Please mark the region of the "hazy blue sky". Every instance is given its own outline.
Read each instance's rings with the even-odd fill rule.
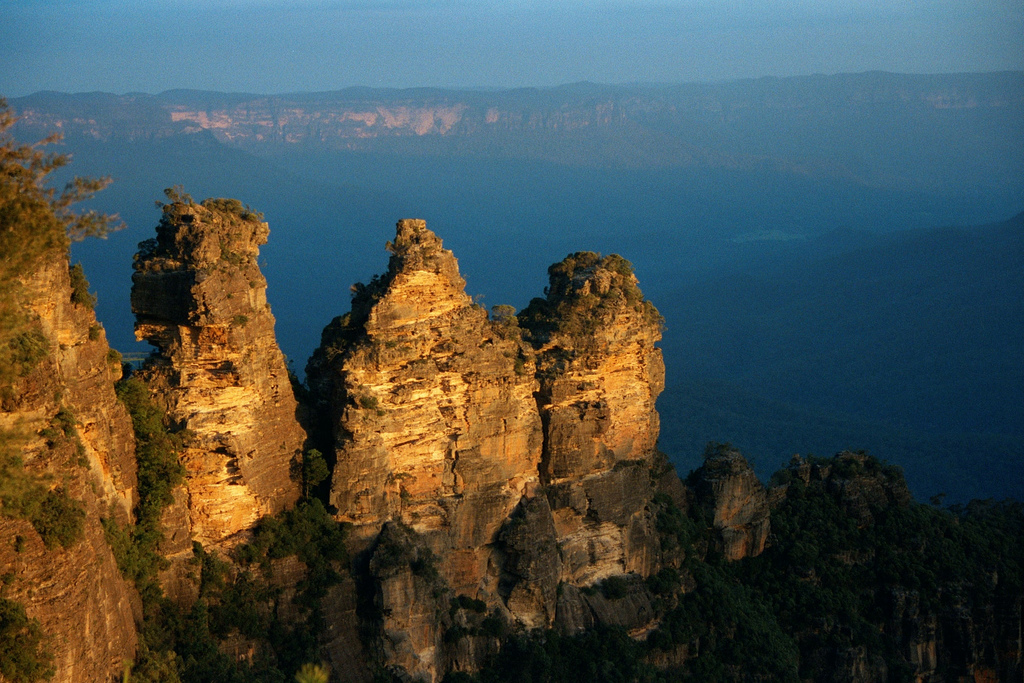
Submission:
[[[44,89],[67,91],[158,92],[172,87],[271,93],[335,89],[347,86],[491,86],[548,85],[585,80],[604,82],[719,80],[744,77],[880,70],[907,72],[983,71],[1024,68],[1024,0],[363,0],[314,2],[303,0],[0,0],[0,95],[18,96]]]

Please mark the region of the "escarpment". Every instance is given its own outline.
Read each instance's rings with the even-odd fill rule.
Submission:
[[[551,267],[547,293],[518,315],[508,306],[487,313],[466,295],[456,260],[422,221],[400,221],[387,273],[355,288],[351,312],[331,322],[307,369],[312,424],[326,456],[302,453],[305,439],[255,261],[267,225],[235,201],[178,199],[166,206],[156,239],[141,244],[132,293],[140,334],[158,347],[139,375],[119,387],[136,420],[141,482],[150,482],[145,422],[128,386],[166,407],[175,448],[184,433],[186,483],[155,521],[166,536],[150,569],[138,595],[120,578],[108,542],[131,562],[113,531],[105,540],[100,517],[111,517],[135,540],[151,493],[136,481],[132,426],[110,388],[121,370],[88,306],[87,286],[61,255],[20,281],[27,314],[18,334],[0,339],[15,353],[0,395],[0,591],[0,628],[23,612],[41,624],[58,682],[109,680],[128,669],[134,681],[165,665],[183,680],[211,680],[216,674],[284,681],[319,661],[332,680],[362,683],[379,677],[432,683],[453,674],[479,674],[480,680],[511,680],[524,670],[634,680],[652,667],[682,678],[874,681],[899,676],[923,680],[1021,680],[1020,505],[987,501],[947,510],[912,503],[900,470],[862,453],[794,460],[765,487],[737,450],[712,444],[684,486],[656,445],[659,417],[653,406],[663,383],[659,315],[642,296],[628,261],[579,251]],[[330,475],[329,508],[318,483]]]
[[[266,284],[257,264],[258,247],[266,241],[269,230],[261,215],[253,213],[234,200],[210,199],[198,204],[187,198],[165,204],[156,237],[141,243],[134,265],[132,305],[136,318],[136,337],[158,347],[141,373],[170,418],[190,434],[180,461],[185,465],[187,494],[176,507],[188,529],[180,551],[190,550],[189,537],[206,545],[231,545],[263,515],[277,512],[296,502],[300,489],[290,473],[301,455],[306,436],[297,418],[298,410],[284,360],[274,338],[274,320],[265,296]]]
[[[3,670],[13,676],[24,675],[35,653],[17,650],[29,640],[11,628],[9,605],[21,604],[28,619],[38,620],[43,638],[42,649],[51,653],[52,660],[43,659],[32,680],[52,666],[52,682],[75,683],[109,680],[121,672],[124,661],[135,657],[138,597],[122,578],[101,527],[101,518],[113,517],[120,523],[128,522],[136,497],[135,445],[130,418],[116,398],[112,384],[121,374],[120,357],[111,351],[92,310],[93,301],[79,266],[70,270],[66,248],[44,251],[30,272],[3,286],[3,294],[22,306],[17,315],[25,321],[20,331],[4,329],[0,343],[15,351],[14,358],[6,355],[0,391],[0,566],[4,637],[16,638],[4,646],[5,655],[19,658],[4,661]]]

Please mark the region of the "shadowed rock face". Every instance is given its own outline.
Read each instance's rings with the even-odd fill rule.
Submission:
[[[297,420],[297,407],[283,357],[274,339],[274,320],[265,296],[265,281],[257,265],[258,247],[267,240],[269,226],[235,200],[207,200],[198,205],[189,200],[167,204],[155,238],[141,243],[133,277],[132,306],[137,318],[136,337],[154,344],[159,351],[142,373],[172,419],[194,434],[181,457],[187,471],[187,516],[192,538],[208,545],[231,544],[261,516],[282,510],[298,499],[298,484],[288,474],[302,452],[306,434]]]
[[[768,492],[758,479],[744,457],[737,451],[723,446],[715,452],[705,456],[704,464],[695,473],[695,496],[698,504],[704,508],[713,526],[718,531],[724,555],[730,561],[759,555],[763,551],[770,532],[770,513]]]
[[[54,683],[86,683],[110,680],[122,672],[122,662],[135,658],[138,599],[133,589],[122,579],[100,524],[100,518],[111,516],[126,524],[136,501],[135,445],[130,417],[114,395],[113,383],[121,374],[120,362],[108,357],[109,345],[90,308],[73,302],[66,251],[44,255],[36,269],[21,281],[27,312],[34,319],[33,328],[45,341],[46,351],[31,371],[18,377],[0,393],[0,450],[15,449],[24,463],[24,471],[45,488],[63,490],[84,512],[81,537],[65,548],[55,544],[48,548],[29,520],[0,515],[0,574],[4,574],[3,598],[23,604],[28,618],[38,620],[54,659]],[[53,429],[59,412],[74,425],[59,431]]]

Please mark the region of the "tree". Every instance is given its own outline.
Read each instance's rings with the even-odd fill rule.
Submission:
[[[321,483],[331,474],[321,452],[316,449],[311,449],[305,453],[302,463],[304,497],[308,498],[312,496],[314,490]]]
[[[40,148],[61,140],[60,134],[52,135],[33,145],[20,144],[12,138],[10,131],[17,119],[4,99],[0,97],[0,280],[5,282],[33,265],[36,259],[51,248],[66,248],[71,242],[92,236],[104,236],[110,231],[121,227],[116,216],[110,216],[93,211],[75,213],[72,206],[91,197],[109,184],[110,178],[73,178],[59,195],[45,184],[48,175],[70,161],[68,155],[43,152]]]
[[[77,177],[67,184],[60,194],[45,185],[48,175],[69,162],[68,155],[45,153],[41,148],[60,139],[61,135],[53,135],[34,145],[21,144],[14,140],[10,131],[17,119],[4,99],[0,97],[0,387],[32,368],[31,360],[41,354],[26,354],[25,347],[37,348],[41,343],[37,330],[33,329],[22,299],[20,277],[36,271],[43,256],[56,250],[66,251],[71,242],[91,236],[102,236],[120,227],[117,217],[91,211],[76,213],[71,206],[89,198],[109,184],[109,178],[91,179]]]
[[[298,683],[327,683],[329,679],[329,672],[326,667],[316,664],[308,663],[303,665],[295,675],[295,681]]]

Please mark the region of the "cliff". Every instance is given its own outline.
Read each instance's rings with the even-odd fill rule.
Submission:
[[[257,264],[258,249],[270,232],[262,217],[233,200],[209,199],[199,204],[178,196],[164,207],[156,238],[142,242],[134,264],[132,299],[137,338],[157,347],[141,374],[172,421],[188,430],[190,437],[180,458],[186,469],[187,496],[180,497],[179,514],[187,518],[178,522],[187,525],[180,551],[190,550],[189,537],[206,545],[229,546],[239,541],[261,516],[277,512],[295,503],[300,489],[290,473],[300,460],[306,435],[298,420],[298,410],[284,360],[274,338],[274,320],[265,296],[266,284]]]
[[[759,555],[763,552],[770,533],[769,493],[757,478],[749,464],[738,451],[726,445],[709,446],[702,467],[693,474],[692,483],[695,501],[703,510],[716,532],[716,542],[726,558],[731,561]]]
[[[122,671],[122,663],[135,657],[138,597],[122,578],[99,520],[111,516],[123,524],[129,520],[136,496],[136,472],[131,421],[114,394],[113,383],[121,374],[120,357],[109,350],[103,329],[97,322],[81,269],[70,270],[66,247],[45,250],[30,269],[2,292],[23,305],[25,329],[12,340],[0,336],[0,343],[21,349],[14,376],[6,378],[0,396],[0,573],[3,577],[0,598],[22,604],[27,618],[38,620],[43,636],[42,650],[52,653],[52,682],[71,683],[108,680]]]
[[[368,548],[378,593],[382,640],[392,662],[414,675],[441,676],[447,665],[474,669],[488,641],[457,639],[459,647],[445,646],[441,636],[456,624],[435,622],[437,594],[465,595],[498,612],[501,621],[531,628],[552,626],[560,609],[576,610],[596,623],[586,603],[558,606],[559,583],[585,586],[628,571],[647,576],[660,560],[649,504],[654,493],[651,472],[659,422],[653,403],[663,384],[663,364],[654,343],[660,338],[660,318],[640,294],[629,264],[618,257],[574,256],[590,260],[562,283],[554,279],[546,309],[572,308],[588,329],[555,328],[537,311],[524,314],[522,328],[512,311],[498,306],[492,319],[466,295],[455,258],[421,220],[399,221],[388,272],[354,289],[352,311],[329,324],[306,372],[323,409],[329,412],[335,459],[330,495],[339,519],[354,524],[355,549]],[[437,558],[438,585],[424,582],[414,566],[423,552]],[[372,544],[383,527],[389,534]]]
[[[455,587],[476,586],[483,574],[488,559],[475,551],[493,541],[499,525],[536,482],[541,446],[540,424],[533,398],[536,382],[523,364],[521,343],[488,320],[487,313],[466,296],[455,258],[421,220],[399,222],[388,272],[357,294],[351,314],[330,324],[311,367],[311,378],[326,371],[334,381],[333,396],[337,460],[332,478],[331,503],[339,509],[339,519],[354,523],[356,536],[374,536],[385,519],[398,519],[420,534],[441,534],[452,553],[450,578]]]
[[[703,465],[682,484],[656,447],[659,419],[654,405],[664,381],[658,312],[643,297],[628,261],[579,251],[551,267],[547,293],[518,315],[505,306],[488,314],[468,297],[456,260],[421,220],[399,221],[387,273],[355,288],[351,312],[332,321],[308,367],[311,423],[327,427],[331,512],[315,496],[324,461],[301,457],[305,440],[255,258],[268,226],[238,202],[173,197],[154,238],[140,245],[132,293],[140,334],[159,348],[140,373],[175,427],[186,429],[186,483],[164,515],[165,541],[161,548],[178,574],[160,577],[178,606],[148,585],[144,605],[120,577],[99,521],[109,515],[123,527],[137,498],[132,426],[111,388],[121,369],[90,309],[87,285],[60,250],[51,251],[15,285],[24,316],[0,338],[5,381],[0,397],[0,543],[0,634],[13,628],[30,641],[33,627],[17,620],[20,605],[45,635],[59,682],[109,680],[133,659],[132,679],[163,675],[189,680],[284,680],[314,662],[329,662],[332,680],[440,680],[451,674],[509,681],[527,670],[549,680],[636,680],[653,673],[724,680],[1020,680],[1024,511],[1019,504],[982,502],[948,510],[914,504],[899,469],[861,453],[799,458],[763,486],[740,453],[726,446],[710,446]],[[137,650],[136,620],[143,621],[148,641]]]
[[[538,404],[544,425],[544,446],[540,472],[547,486],[561,559],[561,580],[586,586],[609,576],[629,572],[647,575],[658,566],[658,548],[648,504],[654,493],[651,476],[660,421],[654,403],[664,386],[664,366],[660,350],[654,345],[661,337],[661,318],[651,303],[643,299],[630,264],[619,256],[600,257],[592,252],[578,252],[549,268],[550,280],[546,300],[536,299],[519,316],[537,351]]]

